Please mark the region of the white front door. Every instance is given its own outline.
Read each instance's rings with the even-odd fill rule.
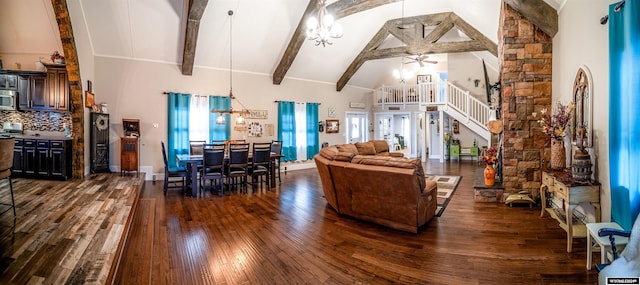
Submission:
[[[393,114],[376,113],[375,115],[375,119],[374,123],[376,127],[375,134],[375,138],[378,140],[386,140],[389,145],[390,150],[394,151],[394,143]]]
[[[368,139],[367,127],[368,121],[368,113],[356,112],[346,112],[346,133],[347,143],[366,142]]]

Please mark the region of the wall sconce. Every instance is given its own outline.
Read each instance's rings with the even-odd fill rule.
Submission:
[[[475,87],[478,87],[480,82],[480,80],[479,79],[475,79],[474,82]]]

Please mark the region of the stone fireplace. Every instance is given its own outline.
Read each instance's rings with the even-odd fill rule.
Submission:
[[[503,162],[503,184],[506,193],[515,193],[526,189],[536,198],[539,194],[542,161],[549,161],[550,149],[550,139],[539,130],[538,124],[532,114],[546,108],[551,111],[552,95],[552,38],[503,1],[501,11],[498,38],[498,58],[500,65],[500,79],[502,90],[501,118],[505,129],[502,134]]]

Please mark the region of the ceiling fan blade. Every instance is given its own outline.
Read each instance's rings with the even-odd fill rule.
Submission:
[[[433,64],[437,64],[438,62],[439,61],[426,60],[421,61],[424,62]]]

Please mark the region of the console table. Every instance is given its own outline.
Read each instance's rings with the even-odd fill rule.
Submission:
[[[596,222],[600,222],[600,184],[596,181],[588,181],[582,182],[574,180],[564,171],[556,171],[543,169],[542,174],[542,184],[540,188],[540,192],[542,204],[541,217],[547,212],[559,222],[559,226],[567,232],[567,252],[572,252],[572,242],[574,237],[587,237],[587,231],[585,224],[573,224],[572,218],[575,208],[582,202],[589,202],[595,207],[595,216]],[[546,200],[547,192],[554,193],[555,197],[563,201],[564,217],[558,216],[553,208],[546,208]]]

